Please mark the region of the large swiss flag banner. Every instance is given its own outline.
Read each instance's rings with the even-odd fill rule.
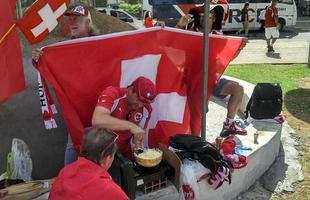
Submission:
[[[99,36],[73,40],[52,45],[44,48],[44,53],[38,64],[38,69],[43,77],[48,80],[55,90],[68,130],[72,137],[75,147],[79,148],[81,144],[85,127],[91,126],[91,119],[98,97],[103,89],[110,86],[126,87],[139,76],[146,76],[155,83],[158,94],[152,106],[153,110],[148,126],[148,143],[151,147],[155,146],[160,142],[167,144],[169,136],[180,133],[200,135],[202,89],[203,37],[202,33],[189,32],[171,28],[152,28],[149,29]],[[242,38],[232,38],[220,36],[210,36],[209,57],[208,94],[210,95],[212,89],[223,72],[242,44]]]
[[[33,44],[40,42],[55,28],[63,15],[66,11],[70,3],[70,0],[37,0],[31,7],[27,9],[22,18],[18,21],[18,25],[30,43]]]
[[[0,21],[0,104],[3,103],[12,96],[21,91],[25,88],[24,74],[23,70],[21,49],[17,32],[14,18],[15,14],[15,6],[14,8],[15,1],[11,0],[0,0],[0,14],[1,12]]]

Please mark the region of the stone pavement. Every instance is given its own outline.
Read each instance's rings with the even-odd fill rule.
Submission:
[[[252,64],[256,63],[259,64],[263,63],[278,64],[285,64],[304,63],[308,63],[308,59],[309,49],[310,38],[307,40],[298,40],[282,39],[278,39],[274,45],[275,53],[267,53],[266,42],[265,40],[249,40],[245,47],[244,47],[240,53],[230,64]]]

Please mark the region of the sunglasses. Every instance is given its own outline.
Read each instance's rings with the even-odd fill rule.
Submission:
[[[118,134],[117,134],[113,131],[110,132],[114,135],[114,138],[103,150],[101,154],[104,156],[106,152],[111,146],[115,144],[119,137]]]

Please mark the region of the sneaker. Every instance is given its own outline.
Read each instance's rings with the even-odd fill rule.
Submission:
[[[233,134],[235,133],[231,132],[230,127],[230,123],[229,125],[228,121],[226,121],[223,123],[223,127],[220,134],[221,137],[227,137],[232,134]]]
[[[273,49],[272,46],[269,45],[267,46],[268,52],[272,52]]]
[[[246,135],[247,133],[246,129],[245,131],[245,126],[243,122],[240,120],[235,120],[237,121],[233,121],[230,125],[229,123],[225,121],[223,125],[223,128],[220,134],[221,137],[227,137],[231,134],[233,134]]]
[[[273,46],[270,46],[271,53],[272,52],[274,52]]]

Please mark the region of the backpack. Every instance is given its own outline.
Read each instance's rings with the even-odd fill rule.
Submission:
[[[250,112],[250,116],[255,119],[272,119],[279,115],[281,113],[282,109],[282,101],[283,103],[282,95],[282,91],[281,86],[277,83],[258,83],[255,87],[253,91],[252,95],[247,105],[245,113],[247,119]]]
[[[229,168],[233,168],[232,164],[228,161],[224,159],[219,150],[212,144],[206,141],[202,138],[197,136],[182,134],[178,134],[175,136],[171,136],[169,141],[169,145],[174,148],[179,150],[183,150],[180,152],[176,152],[176,153],[181,160],[185,159],[186,158],[197,160],[205,167],[209,169],[211,173],[215,175],[221,167]]]

